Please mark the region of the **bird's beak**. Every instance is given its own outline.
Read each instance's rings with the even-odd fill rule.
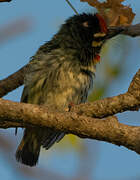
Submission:
[[[110,27],[109,26],[108,31],[105,37],[105,40],[112,38],[124,31],[126,29],[123,27]]]
[[[112,28],[108,28],[106,32],[99,32],[94,34],[93,36],[94,38],[92,42],[92,47],[96,48],[99,47],[97,48],[101,47],[104,42],[109,39],[114,37],[124,31],[126,29],[123,27],[110,27]]]
[[[125,29],[125,27],[110,27],[108,28],[106,33],[104,32],[100,32],[93,35],[95,39],[98,38],[96,39],[101,38],[103,40],[107,40],[116,36],[117,35],[122,33]]]

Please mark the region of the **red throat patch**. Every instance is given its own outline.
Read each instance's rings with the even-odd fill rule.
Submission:
[[[100,55],[98,54],[96,54],[93,60],[95,63],[99,63],[100,61]]]
[[[107,31],[107,25],[103,17],[97,13],[96,14],[97,19],[98,18],[101,30],[101,32],[106,33],[107,33],[108,29]]]

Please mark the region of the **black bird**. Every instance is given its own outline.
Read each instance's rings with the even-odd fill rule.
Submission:
[[[68,107],[70,103],[78,104],[86,102],[88,94],[93,85],[93,81],[96,68],[96,64],[100,59],[99,55],[101,48],[105,41],[109,38],[106,24],[103,18],[98,14],[85,14],[76,15],[68,19],[61,27],[57,34],[49,41],[40,47],[36,54],[34,55],[29,63],[29,67],[26,74],[23,93],[21,98],[21,102],[43,105],[48,105],[53,108],[51,109],[64,110]],[[66,132],[62,132],[54,130],[50,128],[34,128],[26,128],[24,131],[24,135],[22,140],[16,152],[16,159],[22,163],[27,165],[32,166],[36,165],[39,155],[41,146],[48,150],[55,142],[59,142],[64,136]]]

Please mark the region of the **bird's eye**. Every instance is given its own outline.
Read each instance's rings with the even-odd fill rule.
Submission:
[[[89,25],[88,21],[86,21],[82,23],[83,26],[87,28],[89,27]]]

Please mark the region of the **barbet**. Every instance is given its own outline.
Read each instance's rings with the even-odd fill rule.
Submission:
[[[101,48],[105,41],[109,38],[107,34],[108,32],[106,24],[103,18],[98,14],[82,14],[80,15],[76,15],[68,19],[61,27],[58,33],[49,41],[40,47],[36,54],[31,58],[33,59],[29,62],[29,66],[25,78],[25,85],[21,99],[21,102],[35,104],[44,105],[48,105],[54,109],[64,110],[68,107],[70,103],[78,104],[86,102],[88,94],[93,85],[93,81],[95,73],[96,64],[99,60],[100,56],[99,55]],[[24,130],[24,135],[20,144],[16,152],[16,159],[22,163],[27,165],[32,166],[36,165],[39,155],[41,146],[47,149],[49,149],[55,142],[59,142],[64,136],[65,132],[58,131],[48,128],[34,128],[29,127]]]

